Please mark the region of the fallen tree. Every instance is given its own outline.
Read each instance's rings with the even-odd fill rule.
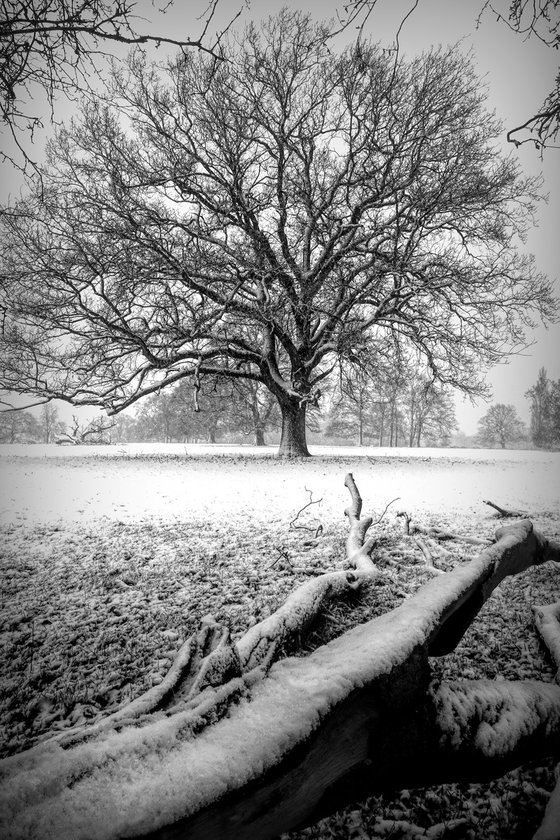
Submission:
[[[515,682],[476,680],[437,683],[431,678],[430,658],[450,653],[500,581],[546,561],[560,562],[560,545],[541,536],[526,518],[498,530],[495,539],[476,558],[430,580],[399,607],[354,628],[303,657],[291,656],[328,601],[346,596],[383,573],[370,558],[376,540],[368,534],[373,519],[361,516],[362,501],[351,474],[344,480],[351,497],[346,553],[349,569],[313,577],[297,589],[277,611],[235,640],[209,616],[183,646],[165,679],[134,701],[93,725],[67,731],[34,748],[0,762],[0,824],[5,838],[207,838],[267,838],[312,822],[346,804],[378,791],[425,786],[445,781],[482,780],[495,777],[527,761],[560,754],[560,686],[533,681]],[[558,608],[538,607],[539,631],[556,654]],[[538,840],[555,838],[554,794]],[[441,539],[461,539],[444,532]]]
[[[101,444],[108,443],[111,441],[104,435],[117,423],[104,421],[102,419],[92,420],[85,425],[80,425],[78,418],[73,414],[72,426],[70,430],[61,433],[55,438],[55,443],[59,445],[69,444],[72,445]]]

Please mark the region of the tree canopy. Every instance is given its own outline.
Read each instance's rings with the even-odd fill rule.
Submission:
[[[456,49],[436,49],[408,61],[362,41],[337,54],[328,47],[327,30],[300,13],[284,12],[222,43],[224,62],[204,53],[186,52],[161,69],[136,52],[113,76],[112,103],[85,102],[80,117],[61,130],[50,148],[48,172],[41,188],[2,215],[3,386],[10,391],[104,407],[110,415],[187,376],[196,390],[205,376],[262,383],[278,401],[283,416],[281,454],[306,456],[305,409],[318,401],[323,382],[341,361],[358,365],[372,352],[403,345],[418,353],[432,379],[476,394],[483,392],[483,369],[525,341],[524,328],[555,310],[549,282],[536,272],[531,258],[515,250],[539,193],[538,182],[521,177],[515,163],[496,149],[501,126],[485,108],[484,95],[470,59]]]

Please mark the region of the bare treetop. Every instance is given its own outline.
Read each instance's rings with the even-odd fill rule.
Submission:
[[[484,25],[493,18],[505,24],[515,33],[526,39],[533,38],[538,40],[548,47],[558,50],[560,46],[560,0],[540,0],[534,3],[527,0],[486,0],[480,6],[476,26]],[[556,143],[560,129],[560,70],[552,83],[552,87],[540,105],[536,104],[535,113],[520,125],[508,130],[507,140],[517,146],[530,142],[541,150]],[[340,5],[338,16],[339,26],[337,31],[342,31],[351,25],[363,32],[380,0],[348,0]],[[421,0],[410,0],[408,13],[404,16],[396,35],[396,46],[398,51],[399,34],[404,23],[414,13],[421,17],[424,11]]]
[[[132,45],[165,44],[185,49],[196,48],[218,57],[223,30],[212,36],[212,25],[219,0],[211,1],[197,23],[200,31],[192,36],[173,38],[141,31],[149,23],[137,13],[138,3],[133,0],[0,0],[0,104],[2,119],[26,159],[28,154],[21,144],[24,135],[32,135],[42,123],[37,103],[31,104],[36,97],[37,88],[42,89],[52,114],[55,98],[61,92],[74,98],[90,90],[92,73],[95,79],[99,70],[98,59],[112,54],[115,44]],[[170,0],[159,11],[162,15],[174,1]]]

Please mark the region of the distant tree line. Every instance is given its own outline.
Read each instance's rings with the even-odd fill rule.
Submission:
[[[40,415],[36,416],[30,411],[7,411],[0,413],[0,443],[35,443],[39,442],[50,443],[54,442],[57,436],[65,432],[65,424],[60,421],[57,408],[48,402],[41,409]]]
[[[220,378],[205,378],[197,385],[183,380],[174,388],[165,389],[144,399],[134,415],[119,414],[109,423],[98,419],[81,426],[75,417],[71,425],[62,422],[54,404],[45,404],[38,415],[28,411],[11,411],[0,413],[0,443],[44,443],[211,442],[224,441],[265,445],[271,436],[278,438],[281,420],[277,403],[262,385],[252,381],[233,383]],[[321,411],[318,407],[309,418],[309,429],[318,437],[331,442],[393,447],[449,446],[458,428],[451,391],[430,378],[413,363],[392,357],[371,359],[368,367],[340,369],[338,379],[325,393]],[[492,405],[481,419],[474,443],[479,446],[504,448],[531,444],[539,449],[560,447],[560,381],[550,380],[542,367],[535,385],[526,392],[531,411],[530,428],[526,428],[513,405],[498,403]]]
[[[220,378],[204,378],[194,387],[184,379],[174,388],[169,388],[143,399],[135,416],[117,415],[114,419],[116,424],[112,434],[112,439],[121,442],[148,441],[169,443],[207,441],[213,444],[226,436],[242,442],[246,440],[257,445],[266,445],[266,434],[279,427],[279,412],[276,401],[269,392],[258,383],[252,381],[232,383]]]
[[[43,405],[39,417],[29,411],[13,411],[0,414],[0,443],[56,443],[203,442],[215,443],[221,440],[262,445],[280,434],[281,419],[277,401],[260,383],[249,381],[232,382],[219,378],[210,379],[206,376],[197,386],[183,379],[175,388],[167,388],[143,399],[134,415],[120,414],[112,418],[110,426],[100,422],[79,428],[76,417],[72,425],[61,422],[56,407],[51,404]],[[322,410],[317,409],[307,418],[310,431],[326,440],[363,445],[396,446],[449,445],[452,433],[457,427],[451,393],[407,366],[396,364],[382,372],[377,365],[375,375],[366,369],[340,371],[338,382],[325,391]]]
[[[371,361],[367,367],[343,369],[332,395],[330,408],[323,429],[325,435],[330,438],[349,440],[359,445],[398,446],[418,447],[424,444],[444,446],[449,445],[453,433],[457,428],[454,405],[450,390],[433,379],[414,362],[392,357]]]

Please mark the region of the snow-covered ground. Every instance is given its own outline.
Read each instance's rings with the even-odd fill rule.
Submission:
[[[483,500],[526,511],[543,533],[558,538],[560,531],[560,453],[476,450],[312,448],[313,458],[300,461],[277,460],[274,448],[179,445],[131,445],[106,447],[0,446],[1,620],[3,671],[0,680],[0,738],[3,754],[16,752],[67,727],[101,717],[162,680],[180,645],[207,612],[229,626],[234,638],[277,607],[310,574],[343,568],[346,523],[343,512],[349,500],[343,476],[352,471],[364,501],[364,512],[382,520],[373,527],[380,541],[374,557],[386,574],[375,600],[382,611],[390,610],[430,578],[417,545],[404,536],[396,512],[406,510],[419,525],[435,525],[461,534],[489,537],[500,522]],[[486,786],[448,786],[371,800],[297,836],[301,838],[416,838],[426,827],[446,824],[453,833],[432,836],[477,840],[529,840],[552,783],[552,764],[519,772]],[[544,566],[501,585],[455,652],[438,663],[443,677],[552,680],[554,671],[532,626],[531,603],[548,603],[560,597],[558,571]],[[366,600],[334,615],[341,627],[370,618],[371,604]],[[477,546],[446,544],[452,555],[437,561],[444,570],[479,552]]]
[[[321,511],[340,516],[347,502],[343,481],[346,471],[354,472],[367,506],[374,513],[399,496],[398,506],[439,515],[480,513],[483,498],[508,507],[554,512],[560,510],[560,453],[508,450],[330,448],[314,446],[312,459],[295,463],[275,458],[275,448],[241,447],[237,446],[128,444],[108,447],[95,446],[81,447],[0,445],[0,466],[3,501],[0,510],[0,522],[84,522],[106,517],[112,520],[180,521],[207,516],[273,519],[297,512],[309,499],[306,487],[315,499],[322,498]]]

